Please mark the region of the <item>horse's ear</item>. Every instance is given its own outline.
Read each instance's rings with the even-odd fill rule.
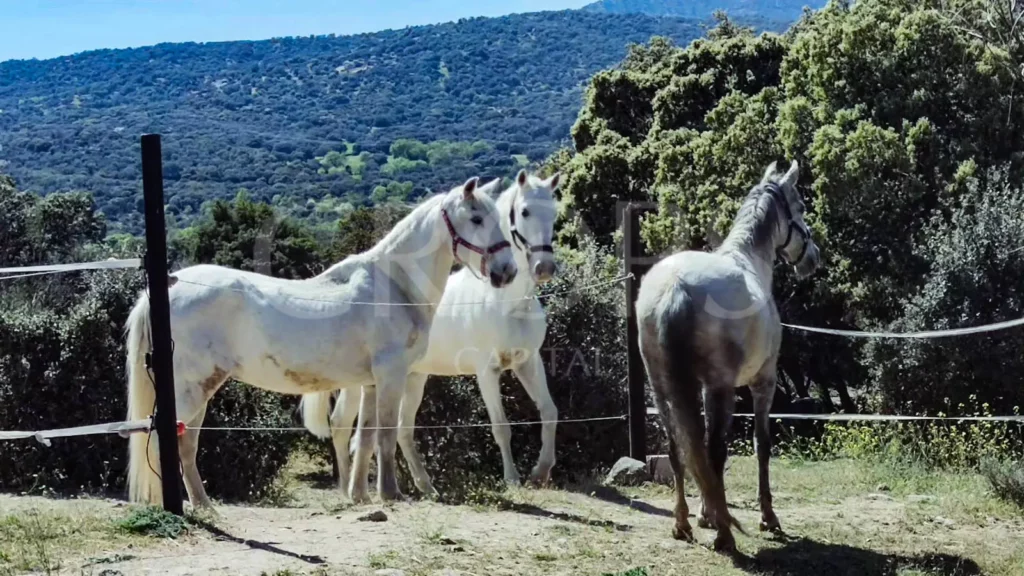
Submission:
[[[556,172],[555,174],[548,179],[548,185],[552,192],[554,192],[558,189],[560,182],[561,175],[560,172]]]
[[[525,169],[521,169],[517,175],[516,180],[517,184],[521,187],[525,186],[527,182],[528,174]]]
[[[501,178],[498,177],[480,187],[480,190],[484,192],[489,196],[493,198],[496,197],[500,187],[501,182]]]
[[[773,161],[766,169],[762,178],[762,183],[769,182],[776,172],[777,168],[777,162]]]
[[[479,181],[479,177],[474,176],[465,182],[463,186],[463,193],[465,199],[470,199],[473,195]]]
[[[799,178],[799,166],[798,162],[794,159],[791,163],[790,167],[783,178],[783,181],[791,186],[795,187]]]

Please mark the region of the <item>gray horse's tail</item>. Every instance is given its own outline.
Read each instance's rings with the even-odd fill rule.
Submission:
[[[704,441],[705,429],[701,408],[702,404],[702,386],[694,371],[693,362],[693,330],[695,309],[692,298],[681,287],[666,295],[665,308],[659,316],[663,320],[657,334],[664,353],[667,380],[663,392],[672,406],[670,413],[666,413],[666,423],[678,447],[682,448],[685,465],[690,470],[700,489],[703,498],[717,526],[733,526],[743,534],[747,533],[728,510],[723,480],[713,471]]]

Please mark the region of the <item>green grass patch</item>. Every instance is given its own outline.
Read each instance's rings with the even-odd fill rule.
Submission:
[[[118,522],[116,526],[119,531],[129,534],[163,538],[175,539],[187,532],[188,527],[185,519],[157,507],[143,507],[132,510],[128,517]]]

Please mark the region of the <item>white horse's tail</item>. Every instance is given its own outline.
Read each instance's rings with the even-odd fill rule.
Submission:
[[[153,412],[155,405],[155,389],[147,370],[146,356],[151,350],[150,305],[146,295],[141,295],[130,314],[126,325],[127,337],[128,409],[127,421],[148,419]],[[159,477],[160,463],[157,448],[158,443],[154,432],[149,434],[136,433],[129,436],[128,489],[130,502],[157,504],[162,503],[162,487]]]
[[[317,437],[326,439],[332,437],[331,426],[331,413],[330,402],[332,391],[303,394],[300,403],[300,409],[302,414],[304,427]]]

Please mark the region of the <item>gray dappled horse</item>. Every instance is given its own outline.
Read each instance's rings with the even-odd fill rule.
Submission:
[[[726,442],[738,387],[749,386],[753,398],[755,418],[755,443],[759,472],[758,493],[762,516],[760,529],[776,531],[781,527],[772,507],[769,480],[769,411],[776,387],[776,364],[782,336],[780,318],[772,296],[773,267],[777,257],[794,266],[798,277],[808,277],[819,265],[819,252],[804,221],[805,206],[796,187],[799,166],[795,160],[788,171],[780,177],[773,162],[760,183],[749,192],[724,243],[712,253],[693,251],[678,252],[656,263],[644,277],[636,303],[640,351],[669,440],[669,459],[674,471],[676,497],[674,538],[693,540],[683,487],[684,465],[689,466],[701,492],[701,513],[697,525],[716,528],[715,550],[731,551],[736,547],[730,526],[743,530],[727,509],[723,477],[727,448]],[[704,400],[708,443],[705,447],[705,420],[701,418],[701,392]]]

